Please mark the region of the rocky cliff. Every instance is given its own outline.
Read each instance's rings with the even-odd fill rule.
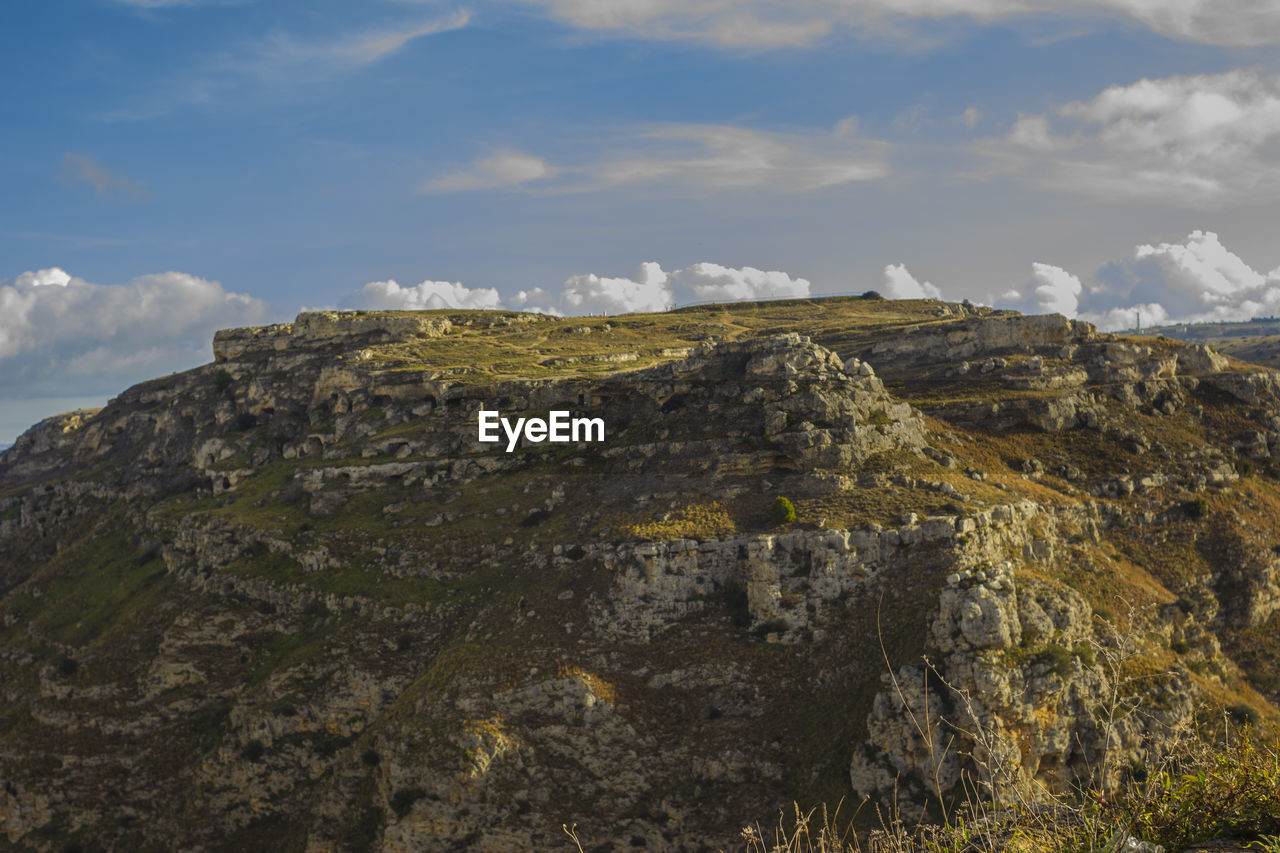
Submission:
[[[1276,719],[1280,541],[1280,387],[1276,375],[1193,345],[1102,336],[1085,324],[928,302],[833,299],[700,308],[659,315],[564,320],[496,312],[318,313],[281,326],[218,333],[212,365],[131,387],[100,411],[71,413],[37,424],[0,457],[0,776],[0,831],[14,849],[522,850],[567,848],[561,824],[576,824],[588,849],[728,850],[744,824],[789,804],[892,799],[936,810],[971,789],[1022,800],[1119,781],[1141,768],[1168,733],[1225,709],[1269,725]],[[477,438],[481,408],[515,419],[564,410],[605,422],[604,442],[522,442],[511,452]],[[778,494],[794,502],[798,520],[778,525],[769,508]]]

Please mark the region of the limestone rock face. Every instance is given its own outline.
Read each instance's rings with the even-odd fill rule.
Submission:
[[[905,666],[885,676],[868,721],[868,741],[854,756],[850,772],[854,790],[873,799],[892,794],[896,782],[924,801],[966,780],[1001,798],[1035,798],[1081,785],[1113,785],[1126,769],[1146,757],[1151,743],[1148,733],[1188,724],[1194,713],[1197,691],[1187,678],[1172,672],[1148,681],[1127,678],[1122,669],[1134,653],[1131,639],[1096,624],[1089,604],[1071,588],[1027,577],[1020,586],[1010,563],[951,575],[933,619],[925,664]],[[1129,714],[1138,706],[1150,709],[1142,714]]]
[[[1096,334],[1093,325],[1055,315],[1030,316],[1012,315],[984,318],[973,318],[954,323],[916,327],[905,334],[897,335],[875,343],[864,358],[875,365],[901,370],[920,364],[945,364],[971,360],[976,356],[1017,352],[1056,354],[1064,347],[1077,340],[1092,340]]]
[[[1009,649],[1021,644],[1022,630],[1015,596],[1002,594],[1007,586],[1011,589],[1014,583],[1008,565],[1003,565],[982,574],[981,578],[963,586],[958,583],[950,585],[942,592],[940,611],[931,628],[934,644],[939,651],[947,653],[988,649]]]
[[[301,312],[294,322],[269,326],[221,330],[214,334],[213,353],[216,362],[234,361],[252,355],[283,353],[289,349],[346,347],[360,343],[371,343],[415,337],[440,337],[448,333],[452,324],[448,318],[413,312],[401,313],[342,311]]]
[[[556,849],[575,822],[586,849],[706,850],[740,846],[741,828],[798,801],[897,797],[915,810],[964,788],[1029,802],[1082,785],[1107,787],[1148,761],[1164,733],[1206,707],[1245,705],[1269,719],[1278,716],[1250,651],[1268,652],[1280,607],[1274,474],[1280,449],[1280,380],[1202,348],[1108,335],[1061,317],[1026,318],[965,306],[866,300],[726,306],[636,317],[559,319],[497,312],[315,312],[278,326],[218,333],[213,364],[130,387],[101,409],[41,422],[0,458],[0,827],[14,849],[56,850],[91,839],[104,848],[508,851]],[[478,413],[495,409],[511,420],[564,410],[605,423],[604,441],[480,441]],[[794,503],[797,520],[780,524],[769,510],[779,495]],[[456,364],[482,350],[494,364]]]

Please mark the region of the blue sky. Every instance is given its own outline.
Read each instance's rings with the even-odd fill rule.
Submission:
[[[505,307],[566,312],[648,310],[705,299],[879,290],[893,296],[930,295],[1072,314],[1113,328],[1138,315],[1149,321],[1265,316],[1280,305],[1280,241],[1274,236],[1280,193],[1280,8],[1263,0],[682,0],[483,0],[477,3],[146,0],[14,1],[0,11],[0,71],[5,129],[0,146],[0,443],[48,413],[101,402],[134,381],[207,361],[213,328],[286,319],[304,307]]]

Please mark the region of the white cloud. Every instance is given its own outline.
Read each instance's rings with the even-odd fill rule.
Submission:
[[[1103,266],[1087,285],[1065,270],[1048,264],[1034,263],[1030,287],[1008,291],[995,301],[997,305],[1034,313],[1059,313],[1091,322],[1106,330],[1133,328],[1140,318],[1142,325],[1246,320],[1280,314],[1280,268],[1268,273],[1259,272],[1224,246],[1214,232],[1194,231],[1182,242],[1138,245],[1129,259]]]
[[[553,297],[545,288],[536,287],[530,290],[521,290],[513,297],[512,302],[517,306],[523,306],[530,303],[544,301]]]
[[[941,298],[941,293],[938,287],[929,282],[921,282],[914,278],[904,264],[889,264],[883,270],[884,280],[882,295],[891,299],[915,299],[928,298],[937,299]]]
[[[666,311],[679,302],[734,301],[808,296],[810,292],[810,281],[779,271],[768,271],[750,267],[732,268],[705,261],[668,273],[656,261],[642,263],[632,277],[613,277],[587,273],[568,277],[557,294],[541,287],[519,291],[505,303],[495,288],[470,288],[456,282],[424,281],[414,287],[404,287],[393,281],[372,281],[340,300],[343,307],[382,310],[477,309],[508,309],[560,316],[602,313],[611,314]]]
[[[60,171],[62,179],[68,183],[85,183],[92,187],[99,198],[118,198],[135,200],[146,198],[149,194],[146,187],[122,172],[110,170],[92,157],[68,152],[62,155]]]
[[[303,39],[280,33],[272,35],[244,60],[230,62],[231,67],[237,66],[264,76],[275,76],[281,73],[304,69],[327,75],[335,71],[369,65],[395,53],[416,39],[464,28],[469,24],[470,15],[464,8],[449,15],[383,29],[373,29],[331,40]]]
[[[459,283],[426,280],[412,287],[403,287],[393,280],[369,282],[362,289],[346,296],[342,303],[344,307],[379,310],[483,309],[500,309],[503,302],[495,288],[470,288]]]
[[[889,169],[885,159],[888,143],[853,137],[852,126],[846,118],[833,131],[811,134],[768,132],[723,125],[675,125],[657,128],[638,134],[635,139],[644,144],[644,150],[606,160],[587,170],[591,184],[606,187],[632,183],[662,182],[674,188],[729,189],[768,187],[785,191],[807,191],[887,177]]]
[[[1214,74],[1169,77],[1110,87],[1088,101],[1068,103],[1057,110],[1056,121],[1045,115],[1021,115],[1004,140],[988,140],[982,149],[1004,167],[1023,174],[1036,183],[1057,190],[1114,199],[1118,196],[1153,199],[1194,207],[1207,201],[1241,200],[1280,196],[1280,76],[1265,76],[1255,71],[1239,70]]]
[[[1044,116],[1036,115],[1029,116],[1020,114],[1013,127],[1005,139],[1014,146],[1038,152],[1046,152],[1058,149],[1069,143],[1053,139],[1052,133],[1048,119]]]
[[[534,155],[515,151],[501,152],[473,163],[468,169],[434,178],[421,186],[423,192],[480,190],[538,182],[550,192],[582,192],[604,190],[626,185],[660,185],[668,193],[686,195],[712,191],[764,188],[785,192],[802,192],[885,178],[890,172],[886,157],[890,144],[856,136],[856,118],[843,119],[832,129],[809,133],[770,132],[723,125],[684,124],[653,127],[625,133],[626,149],[617,149],[592,162],[555,166]]]
[[[540,287],[536,287],[530,290],[520,290],[511,300],[517,310],[525,312],[546,314],[561,317],[566,316],[561,309],[554,307],[545,307],[541,304],[555,299],[551,293]]]
[[[145,88],[142,95],[128,106],[103,111],[101,118],[110,121],[148,120],[169,113],[179,106],[250,103],[278,90],[332,80],[371,65],[394,54],[418,39],[465,28],[471,19],[468,11],[460,8],[451,14],[337,35],[299,35],[278,30],[236,46],[195,67],[174,68],[161,79],[159,88]],[[204,0],[124,0],[138,7],[205,5]]]
[[[734,268],[707,262],[701,262],[668,273],[656,262],[642,263],[632,278],[615,278],[589,274],[571,276],[564,284],[559,300],[567,314],[604,313],[612,314],[667,310],[676,305],[692,302],[754,300],[772,298],[804,297],[810,294],[810,281],[779,271],[767,271],[752,267]],[[517,304],[532,300],[544,301],[550,295],[540,289],[533,293],[517,294]]]
[[[20,274],[10,283],[0,284],[0,398],[14,398],[26,395],[115,393],[127,384],[208,361],[213,332],[221,328],[263,323],[270,319],[271,309],[263,300],[225,291],[219,283],[178,272],[142,276],[125,285],[98,285],[73,277],[58,267]]]
[[[564,317],[567,315],[561,310],[554,307],[549,307],[531,305],[516,309],[522,312],[527,313],[545,314],[550,316],[559,317]]]
[[[1139,326],[1148,327],[1185,322],[1192,322],[1183,317],[1171,317],[1163,305],[1156,303],[1143,303],[1120,308],[1112,308],[1105,311],[1088,313],[1079,317],[1106,331],[1114,331],[1135,328]]]
[[[1032,264],[1032,278],[1026,288],[1011,290],[1002,295],[997,302],[1001,307],[1013,308],[1027,313],[1044,314],[1061,314],[1068,317],[1076,317],[1079,308],[1080,298],[1084,290],[1082,283],[1076,276],[1057,266],[1038,262]]]
[[[514,151],[505,151],[477,161],[464,171],[443,175],[425,183],[420,189],[424,192],[445,192],[487,189],[519,185],[550,177],[556,172],[543,160],[535,156]]]
[[[604,313],[613,314],[665,311],[675,305],[668,277],[657,262],[645,262],[639,266],[634,278],[612,278],[589,274],[574,275],[565,281],[561,299],[572,314]]]
[[[543,7],[553,17],[582,29],[618,32],[625,35],[664,39],[697,39],[728,46],[771,47],[795,47],[807,45],[831,30],[831,23],[821,16],[775,7],[763,15],[769,4],[728,0],[524,0],[530,4]]]
[[[516,0],[544,10],[549,16],[580,29],[651,39],[694,39],[726,47],[767,48],[804,47],[837,30],[864,36],[911,36],[914,24],[950,18],[969,18],[983,23],[1026,16],[1055,19],[1102,20],[1123,17],[1171,38],[1223,45],[1259,45],[1280,43],[1280,8],[1271,0],[794,0],[784,4],[771,0]]]
[[[1215,232],[1195,231],[1182,243],[1165,243],[1137,246],[1132,261],[1104,268],[1099,274],[1100,287],[1095,302],[1102,308],[1125,306],[1124,310],[1132,310],[1131,304],[1159,305],[1172,322],[1188,322],[1230,320],[1237,321],[1280,313],[1280,269],[1267,273],[1259,272],[1223,245]]]
[[[712,263],[701,262],[671,273],[670,280],[675,287],[689,291],[697,301],[736,301],[769,298],[804,297],[810,294],[810,282],[802,278],[793,278],[783,271],[764,271],[753,267],[731,268]]]
[[[16,277],[13,283],[14,287],[18,289],[51,286],[66,287],[72,280],[71,276],[59,267],[25,272]]]

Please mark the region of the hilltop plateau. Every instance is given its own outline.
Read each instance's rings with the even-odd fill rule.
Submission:
[[[218,332],[210,365],[130,387],[101,410],[68,413],[35,425],[0,457],[0,835],[13,850],[572,850],[561,824],[574,824],[586,850],[711,850],[742,848],[741,827],[795,803],[893,808],[934,817],[971,793],[1028,803],[1116,786],[1158,765],[1176,733],[1218,726],[1225,716],[1273,731],[1280,709],[1280,374],[1193,343],[1101,334],[1087,323],[937,302],[850,297],[702,306],[659,314],[562,318],[506,312],[315,312],[283,325]],[[485,444],[476,437],[480,409],[527,418],[562,409],[605,422],[604,442]],[[795,506],[793,522],[773,514],[778,496]]]

